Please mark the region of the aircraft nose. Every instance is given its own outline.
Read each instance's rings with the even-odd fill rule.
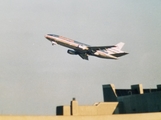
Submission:
[[[44,37],[49,40],[50,40],[50,37],[47,33]]]
[[[53,39],[55,39],[59,37],[59,35],[51,34],[47,34],[46,33],[45,38],[51,41]]]
[[[49,36],[47,35],[43,36],[46,38]]]

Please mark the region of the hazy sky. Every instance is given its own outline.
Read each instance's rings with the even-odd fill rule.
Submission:
[[[77,99],[80,105],[94,104],[92,103],[103,101],[102,85],[113,83],[116,88],[129,88],[133,84],[142,83],[144,88],[156,88],[156,84],[161,84],[161,8],[161,0],[67,0],[13,0],[0,0],[0,63],[0,114],[29,115],[55,115],[56,106],[61,105],[69,105],[73,97]],[[114,60],[102,59],[95,57],[89,57],[89,61],[83,60],[80,57],[67,54],[68,49],[60,46],[52,46],[50,42],[43,37],[48,33],[52,33],[60,35],[85,43],[92,45],[114,45],[121,41],[126,43],[122,50],[129,52],[129,54],[118,59],[120,60]]]

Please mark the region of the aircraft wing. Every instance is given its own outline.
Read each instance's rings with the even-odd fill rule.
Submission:
[[[114,47],[117,47],[113,45],[111,46],[89,46],[88,48],[91,50],[101,50]]]
[[[88,55],[83,53],[78,55],[83,59],[89,60],[88,59]]]

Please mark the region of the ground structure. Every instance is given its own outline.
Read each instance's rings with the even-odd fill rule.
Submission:
[[[157,89],[143,89],[142,85],[140,84],[135,85],[131,85],[131,89],[115,89],[115,86],[112,84],[102,85],[103,91],[104,102],[99,102],[92,105],[87,106],[79,105],[77,100],[74,98],[71,102],[69,106],[59,106],[56,108],[57,114],[56,116],[12,116],[2,115],[0,116],[0,120],[99,120],[97,119],[104,120],[137,120],[161,120],[161,85],[157,85]]]

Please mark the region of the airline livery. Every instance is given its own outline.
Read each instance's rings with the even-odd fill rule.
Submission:
[[[65,37],[53,34],[48,34],[44,36],[46,37],[44,38],[47,38],[50,42],[51,40],[52,45],[54,45],[58,44],[62,46],[70,48],[67,52],[70,54],[74,55],[78,55],[83,59],[88,60],[88,57],[89,55],[98,57],[108,59],[118,59],[118,57],[120,57],[124,55],[129,54],[121,50],[124,45],[124,44],[125,43],[121,42],[115,45],[107,46],[92,46],[76,41],[73,40]]]

